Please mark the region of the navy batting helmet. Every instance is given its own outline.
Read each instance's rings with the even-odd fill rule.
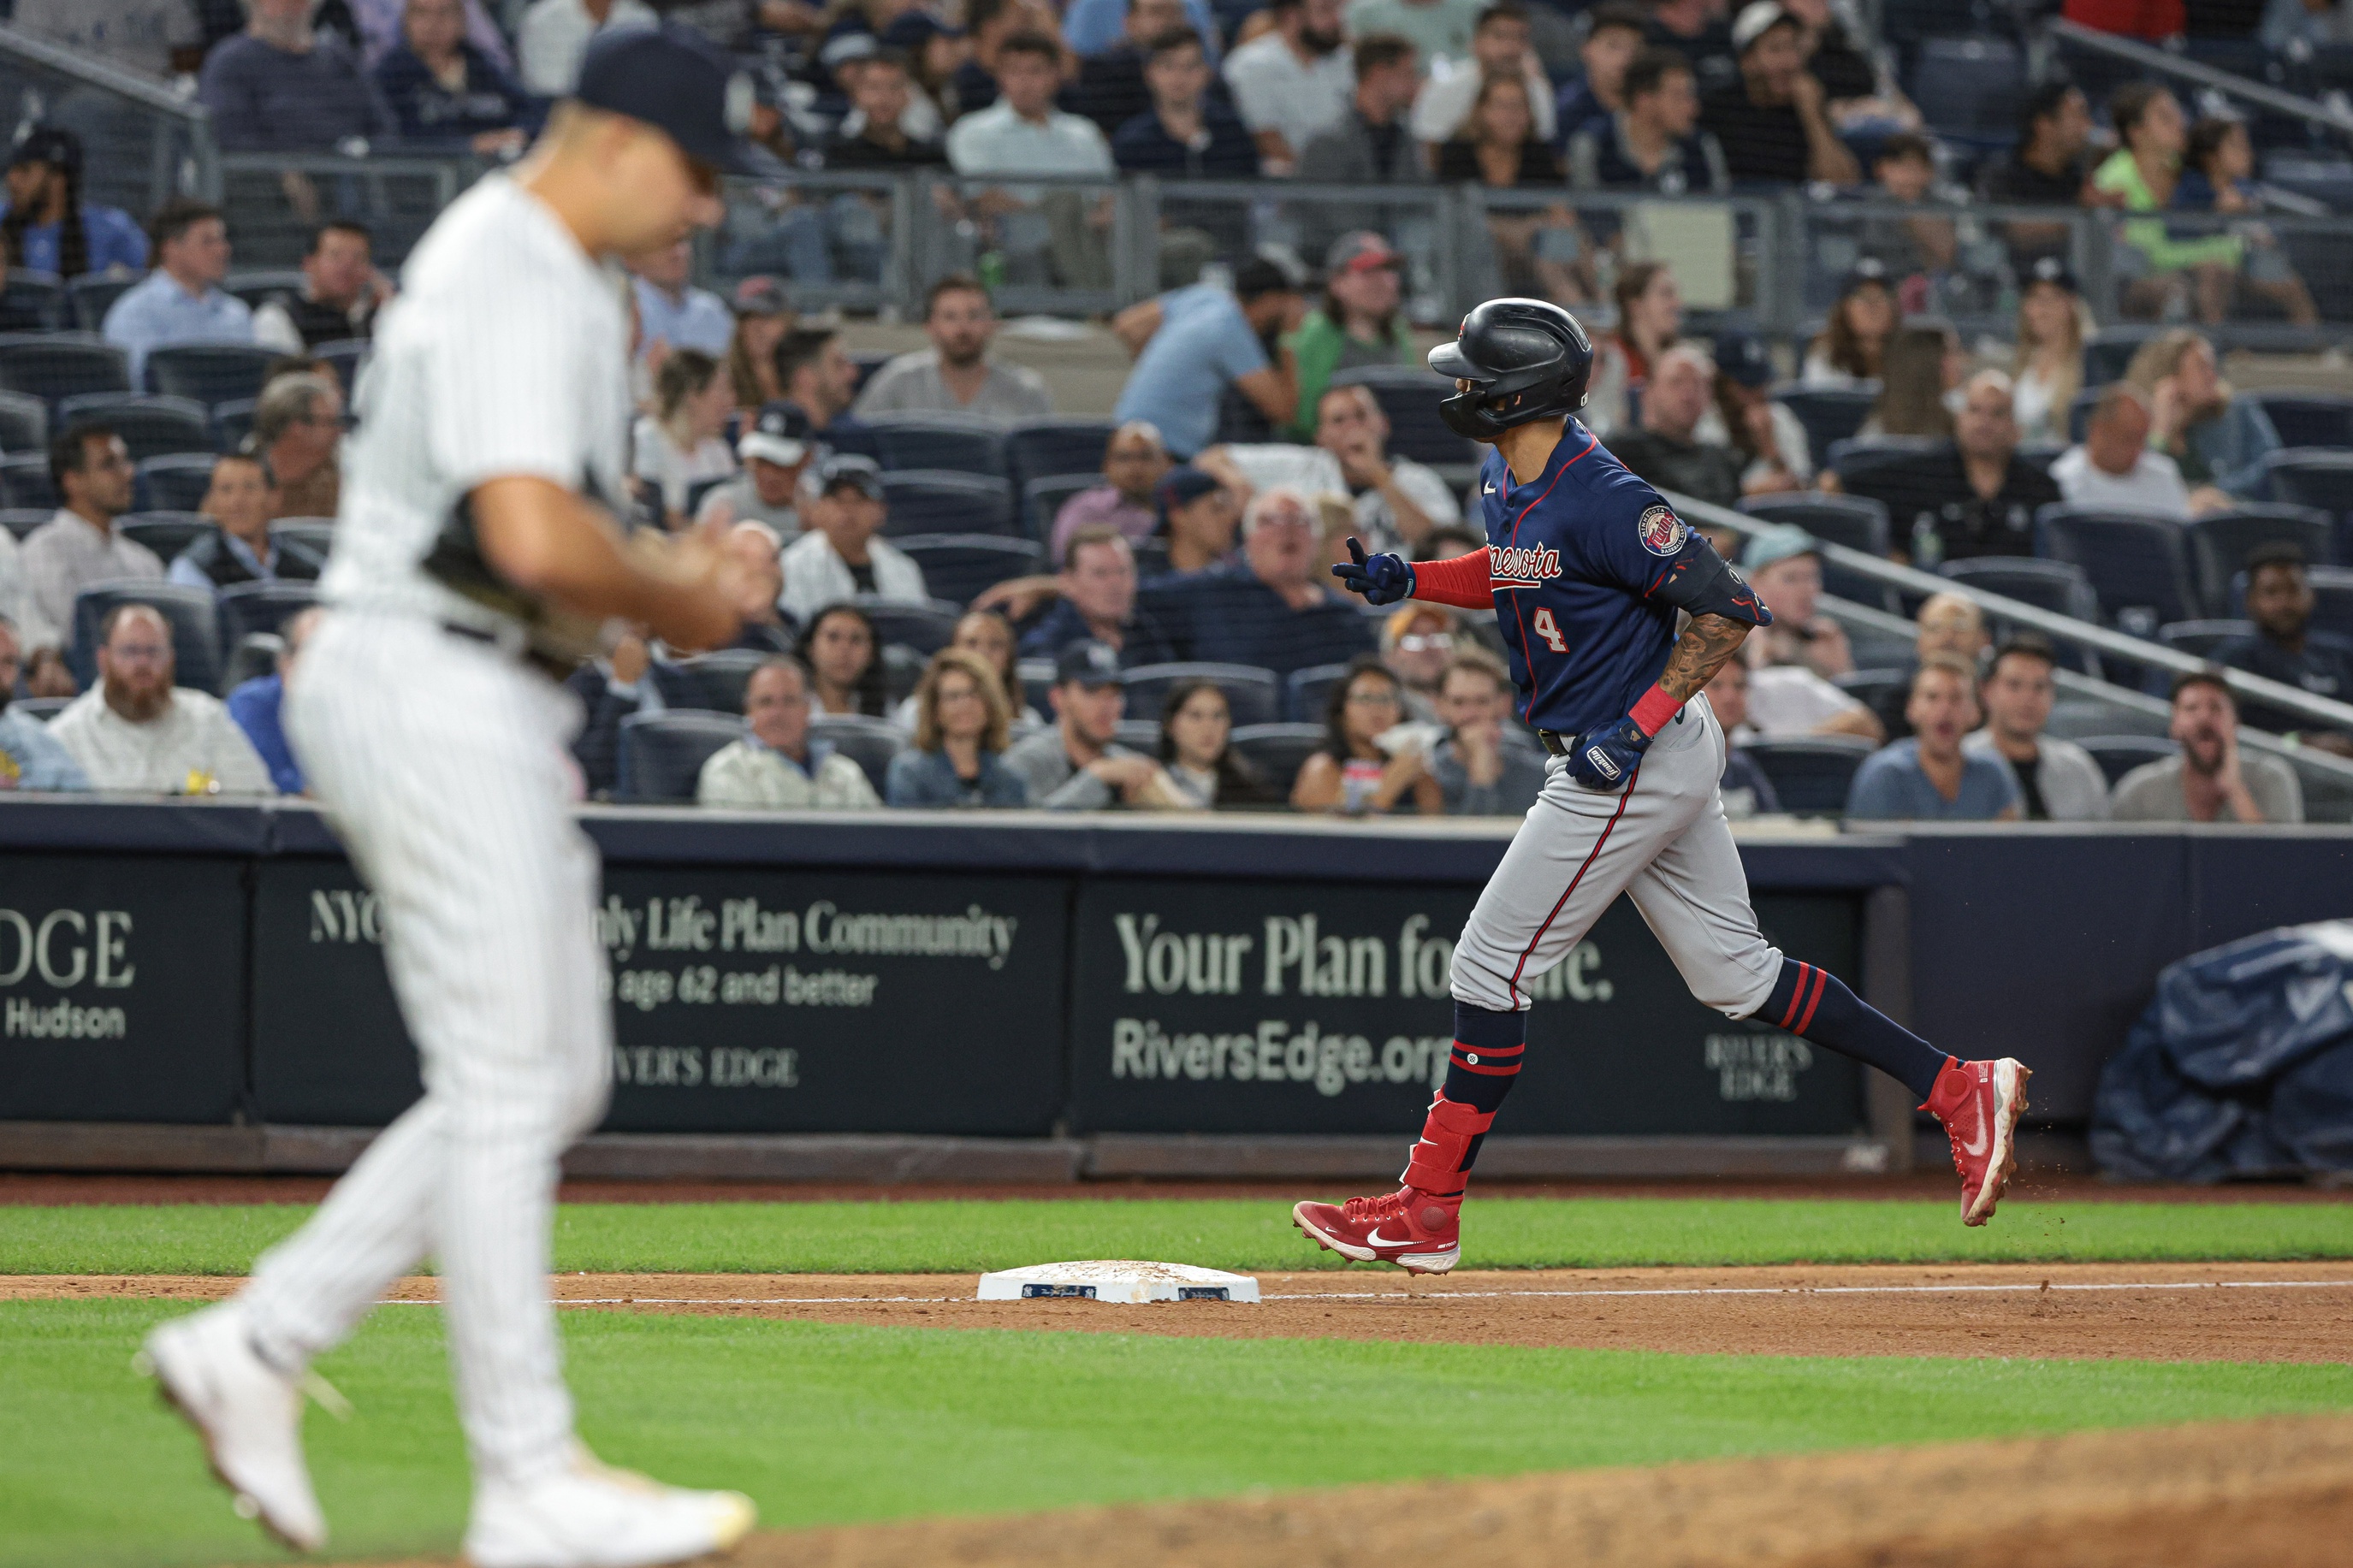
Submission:
[[[1448,426],[1469,438],[1492,442],[1503,430],[1535,420],[1568,415],[1585,405],[1594,351],[1584,329],[1567,310],[1545,300],[1508,297],[1482,303],[1464,318],[1456,341],[1430,350],[1427,363],[1438,374],[1472,383],[1470,390],[1441,401],[1439,408]]]

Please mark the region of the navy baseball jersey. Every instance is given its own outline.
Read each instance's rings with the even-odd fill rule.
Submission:
[[[1573,417],[1540,476],[1517,484],[1500,451],[1490,451],[1480,476],[1493,604],[1527,723],[1567,736],[1616,722],[1659,679],[1675,637],[1677,608],[1657,591],[1710,544],[1691,530],[1651,486],[1630,472]]]

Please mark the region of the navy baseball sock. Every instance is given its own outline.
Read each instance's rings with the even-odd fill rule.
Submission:
[[[1756,1020],[1786,1030],[1883,1070],[1905,1083],[1924,1103],[1945,1065],[1953,1059],[1859,999],[1841,981],[1820,967],[1784,957],[1782,971],[1767,1001],[1751,1016]]]
[[[1460,1195],[1494,1116],[1517,1079],[1525,1048],[1525,1014],[1519,1011],[1495,1012],[1455,1002],[1455,1037],[1442,1089],[1434,1100],[1403,1178],[1407,1185],[1440,1196]]]

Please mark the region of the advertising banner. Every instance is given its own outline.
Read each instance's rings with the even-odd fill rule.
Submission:
[[[1083,885],[1074,918],[1073,1131],[1410,1134],[1445,1070],[1452,1027],[1448,980],[1453,941],[1476,898],[1473,889],[1117,879]],[[1844,1134],[1864,1124],[1862,1079],[1852,1063],[1754,1022],[1734,1022],[1695,1002],[1632,906],[1621,898],[1558,966],[1530,982],[1529,1051],[1505,1115],[1513,1134]],[[1755,900],[1768,939],[1854,983],[1858,910],[1852,895],[1765,894]]]

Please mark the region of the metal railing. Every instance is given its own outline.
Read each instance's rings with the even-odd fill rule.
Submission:
[[[303,258],[313,226],[329,218],[356,219],[369,226],[377,263],[396,268],[445,205],[494,164],[486,160],[394,154],[359,157],[335,153],[242,153],[220,154],[216,201],[225,213],[240,268],[291,267]]]
[[[0,141],[33,122],[62,126],[81,138],[85,153],[85,199],[122,208],[141,219],[174,195],[211,196],[217,190],[217,152],[210,133],[208,110],[157,81],[0,25]]]
[[[2353,112],[2338,105],[2296,95],[2159,47],[2085,26],[2062,17],[2052,17],[2046,25],[2052,38],[2063,45],[2231,98],[2288,119],[2353,140]]]

